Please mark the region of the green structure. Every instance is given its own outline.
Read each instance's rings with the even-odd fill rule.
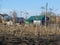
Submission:
[[[49,18],[50,17],[46,16],[46,22],[45,19],[45,15],[41,15],[39,16],[31,16],[28,20],[27,18],[27,22],[32,23],[33,23],[34,20],[40,20],[43,26],[44,24],[45,26],[45,22],[48,26],[49,22]]]
[[[42,19],[46,16],[43,15],[39,15],[41,16],[32,16],[26,21],[31,22],[34,20],[44,20]]]

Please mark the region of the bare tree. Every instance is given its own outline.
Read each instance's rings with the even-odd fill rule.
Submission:
[[[25,20],[27,20],[29,13],[29,12],[25,10],[24,12],[25,18]]]
[[[15,11],[14,10],[12,14],[13,16],[13,22],[15,25],[16,22],[17,12]]]

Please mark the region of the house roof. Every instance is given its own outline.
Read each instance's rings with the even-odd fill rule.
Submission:
[[[28,21],[37,20],[41,20],[46,16],[42,15],[39,15],[41,16],[32,16],[28,19],[26,20]]]

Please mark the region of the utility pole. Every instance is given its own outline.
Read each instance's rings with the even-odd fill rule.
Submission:
[[[49,28],[50,26],[49,30],[50,28],[49,32],[51,35],[51,21],[50,23],[51,19],[50,19],[52,14],[52,10],[54,9],[50,8],[49,9],[50,13],[49,20]]]
[[[46,21],[47,13],[48,3],[46,3],[46,7],[45,14],[45,31],[46,31],[46,27],[47,23],[46,25],[47,19]],[[46,33],[47,33],[48,32],[46,32]],[[47,36],[48,36],[48,35],[47,34]]]
[[[46,24],[47,20],[46,20],[46,17],[47,17],[48,3],[47,2],[45,7],[41,7],[42,9],[45,9],[45,11],[44,12],[46,13],[44,15],[45,17],[44,18],[45,18],[44,22],[45,22],[44,25],[45,27],[44,28],[45,28],[45,31],[46,31],[46,25],[48,25]],[[46,32],[45,33],[46,33]]]

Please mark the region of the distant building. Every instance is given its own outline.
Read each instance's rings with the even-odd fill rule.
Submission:
[[[10,16],[4,16],[5,21],[6,19],[6,24],[9,25],[13,25],[12,17]]]
[[[8,21],[12,20],[12,17],[10,16],[4,16],[4,18],[7,22]]]
[[[5,21],[4,16],[8,16],[8,14],[0,14],[0,23],[5,23]]]
[[[8,14],[0,14],[0,22],[4,24],[6,24],[8,22],[12,19],[10,15],[9,17]]]
[[[16,17],[16,23],[20,23],[20,24],[24,23],[25,19],[22,17]]]
[[[8,14],[0,14],[0,15],[3,20],[5,16],[8,16]]]
[[[28,19],[27,20],[28,22],[33,23],[35,21],[36,23],[36,19],[39,23],[40,21],[43,26],[45,23],[45,15],[41,15],[39,16],[32,16]],[[50,23],[49,22],[49,17],[46,16],[46,24]]]

